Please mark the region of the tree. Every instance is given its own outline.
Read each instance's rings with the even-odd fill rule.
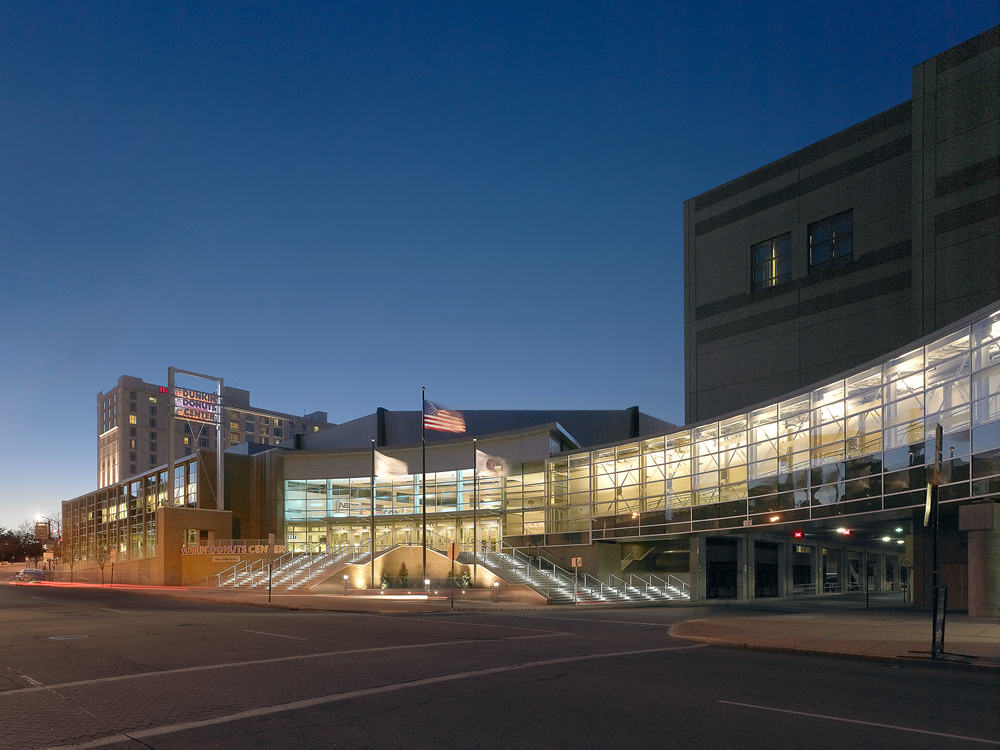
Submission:
[[[109,561],[112,559],[112,548],[111,544],[106,542],[102,544],[98,543],[95,550],[95,560],[101,571],[101,584],[104,585],[104,570]]]
[[[405,562],[403,562],[400,567],[398,575],[398,582],[400,588],[409,588],[409,574]]]

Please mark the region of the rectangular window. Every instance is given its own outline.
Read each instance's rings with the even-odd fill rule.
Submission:
[[[766,241],[755,244],[751,247],[752,259],[752,290],[757,291],[775,286],[790,281],[791,277],[790,268],[790,234],[787,233]]]
[[[133,425],[137,424],[137,418],[135,414],[130,414],[129,417],[129,424]]]
[[[852,235],[853,221],[853,211],[849,210],[809,225],[808,235],[810,270],[827,268],[851,260],[853,251]]]

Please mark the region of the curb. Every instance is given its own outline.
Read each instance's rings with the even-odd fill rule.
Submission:
[[[677,623],[668,629],[668,635],[672,638],[726,648],[775,653],[889,663],[901,663],[909,665],[923,665],[948,669],[1000,670],[1000,664],[992,661],[970,660],[933,660],[927,657],[898,655],[894,656],[886,655],[831,651],[756,643],[748,641],[737,641],[707,636],[678,635],[674,633],[674,628],[685,623]]]

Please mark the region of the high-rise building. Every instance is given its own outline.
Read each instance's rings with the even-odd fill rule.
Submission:
[[[139,378],[123,375],[111,390],[97,394],[97,433],[98,487],[102,488],[165,463],[168,456],[168,390],[166,386],[147,383]],[[318,431],[329,426],[326,412],[317,411],[302,416],[251,406],[249,390],[225,386],[223,392],[223,450],[244,442],[274,446],[300,435]],[[216,446],[216,430],[200,423],[179,420],[175,426],[175,455],[182,458],[200,449],[214,450]]]

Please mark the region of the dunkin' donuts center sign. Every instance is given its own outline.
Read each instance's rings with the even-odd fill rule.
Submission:
[[[221,398],[218,394],[202,392],[183,388],[175,388],[173,392],[174,404],[174,413],[177,418],[216,425],[221,423]]]
[[[226,544],[224,545],[183,545],[180,551],[182,555],[229,555],[252,554],[266,554],[270,552],[277,554],[282,554],[287,550],[284,544],[273,544],[273,550],[266,544]]]

